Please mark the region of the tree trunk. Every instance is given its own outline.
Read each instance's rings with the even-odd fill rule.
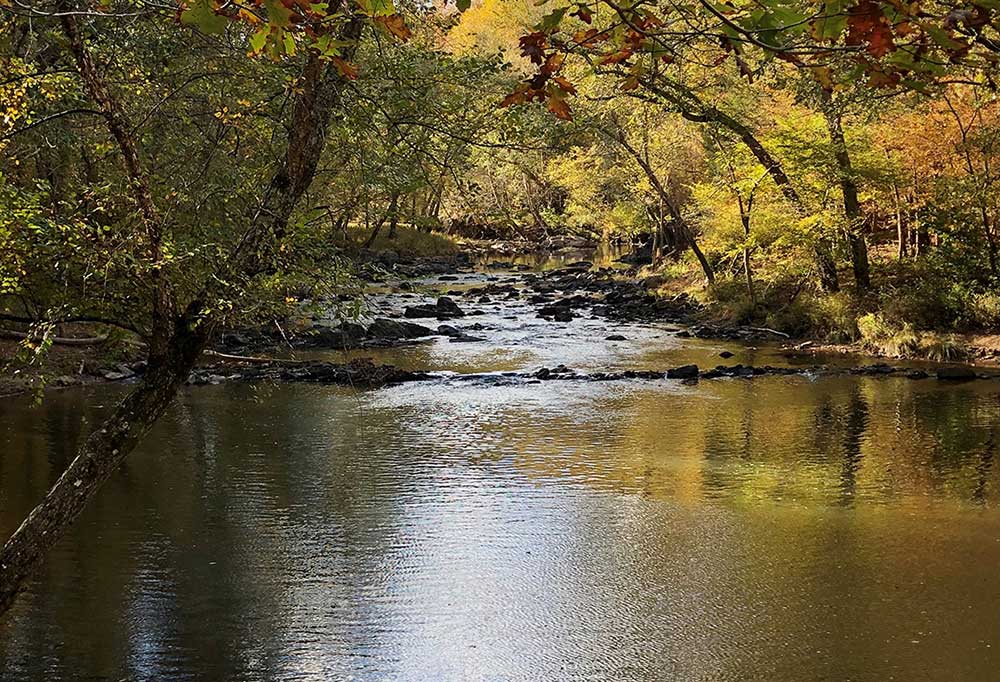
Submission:
[[[73,522],[99,488],[118,468],[140,440],[168,407],[193,366],[204,345],[204,336],[185,328],[177,332],[169,345],[170,351],[165,361],[149,369],[138,386],[116,408],[110,417],[90,435],[77,455],[44,498],[33,510],[6,543],[0,553],[0,615],[9,609],[27,577],[59,538],[63,530]]]
[[[9,609],[26,579],[94,495],[167,408],[213,334],[218,318],[204,312],[204,302],[233,294],[233,285],[218,282],[244,282],[271,267],[271,255],[284,235],[293,209],[312,181],[326,141],[326,133],[332,113],[339,105],[344,80],[338,71],[312,55],[303,68],[301,86],[294,99],[284,160],[275,172],[247,229],[221,272],[209,280],[181,315],[169,315],[168,338],[150,340],[148,369],[139,385],[120,403],[110,417],[91,434],[65,472],[0,550],[0,616]],[[78,28],[75,14],[67,13],[61,18],[88,94],[105,109],[107,127],[116,140],[133,183],[144,178],[135,139],[121,137],[132,130],[93,64]],[[344,28],[340,37],[356,45],[362,25],[360,20],[351,20]],[[141,208],[144,224],[150,226],[146,208]],[[140,206],[152,195],[136,197]],[[154,300],[151,307],[157,312],[162,301]],[[150,253],[154,268],[159,254]],[[354,48],[347,48],[345,58],[351,58]]]
[[[711,285],[715,283],[715,275],[714,270],[697,243],[692,230],[683,218],[679,207],[674,203],[650,164],[638,150],[628,142],[623,131],[619,130],[617,135],[611,135],[606,131],[601,131],[618,142],[636,161],[653,187],[660,201],[670,214],[674,224],[675,232],[681,237],[677,240],[681,245],[690,247],[700,264],[706,277],[707,282]]]
[[[682,117],[693,122],[708,123],[717,123],[737,136],[750,151],[765,170],[788,201],[802,214],[806,213],[805,206],[781,165],[754,135],[752,130],[724,112],[701,101],[696,94],[679,84],[660,77],[667,87],[660,87],[652,83],[643,83],[649,90],[676,106]],[[829,240],[821,236],[814,248],[817,269],[821,288],[826,291],[835,292],[840,288],[832,246]]]
[[[864,220],[858,198],[857,186],[854,179],[854,173],[843,130],[840,112],[834,108],[830,95],[826,93],[824,112],[835,155],[838,171],[838,179],[842,191],[845,216],[848,222],[848,239],[851,252],[851,262],[857,289],[861,292],[870,291],[871,285],[867,246],[863,232]]]
[[[715,276],[713,268],[701,250],[693,236],[689,234],[688,237],[689,244],[691,249],[700,263],[709,285],[715,285]]]
[[[400,215],[399,200],[399,193],[393,193],[390,204],[390,211],[389,230],[387,236],[388,239],[392,240],[396,239]]]
[[[745,241],[742,251],[742,257],[745,280],[748,296],[752,306],[756,307],[756,300],[749,246],[746,244],[749,240],[751,232],[750,225],[750,212],[753,202],[752,193],[745,205],[741,197],[737,197],[739,205],[741,222],[743,228]]]

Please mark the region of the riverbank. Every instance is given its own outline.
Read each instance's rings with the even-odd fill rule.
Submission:
[[[591,261],[576,261],[562,267],[538,270],[511,261],[489,260],[474,266],[468,256],[401,258],[383,253],[374,255],[366,307],[357,319],[342,321],[331,312],[286,320],[268,328],[225,330],[191,376],[190,383],[199,385],[236,381],[306,382],[372,386],[461,375],[476,382],[534,382],[553,379],[594,381],[674,378],[685,380],[793,375],[820,377],[848,374],[953,380],[991,379],[990,364],[872,363],[876,356],[849,345],[832,345],[792,338],[778,329],[713,320],[710,309],[688,293],[664,291],[661,280],[640,277],[639,271],[594,266]],[[5,375],[0,394],[10,395],[39,389],[137,380],[144,370],[140,347],[118,344],[112,348],[52,346],[44,364]],[[587,353],[608,356],[600,366],[578,367],[574,343],[589,343]],[[505,362],[467,361],[478,353],[458,350],[478,346],[480,355],[524,358]],[[680,352],[691,344],[717,344],[716,349]],[[657,357],[656,348],[674,348],[674,355]],[[545,348],[533,358],[524,354],[527,347]],[[435,361],[419,360],[433,348]],[[4,354],[11,354],[16,346],[5,341]]]

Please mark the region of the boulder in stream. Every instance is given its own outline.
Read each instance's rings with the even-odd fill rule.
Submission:
[[[445,319],[464,316],[465,312],[455,303],[453,299],[447,296],[441,296],[437,300],[434,306],[429,305],[411,306],[405,308],[404,312],[404,316],[408,318],[434,318]]]
[[[668,369],[666,373],[666,378],[677,379],[688,379],[698,377],[699,369],[697,365],[693,364],[689,364],[674,368]]]
[[[368,326],[367,335],[372,338],[390,340],[408,339],[434,335],[435,331],[425,326],[405,321],[393,320],[386,318],[377,318]]]

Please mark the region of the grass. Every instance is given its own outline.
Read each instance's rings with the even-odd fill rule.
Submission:
[[[460,241],[450,236],[436,232],[422,232],[411,226],[399,225],[394,239],[388,239],[388,225],[383,227],[375,241],[370,248],[376,252],[387,251],[391,250],[403,255],[424,257],[453,255],[461,249]],[[347,246],[352,249],[358,249],[362,248],[370,233],[363,225],[353,225],[348,228],[349,241]]]

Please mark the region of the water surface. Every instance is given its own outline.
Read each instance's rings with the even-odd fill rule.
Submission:
[[[188,388],[60,544],[0,628],[0,680],[232,680],[988,680],[1000,670],[1000,476],[995,465],[1000,434],[1000,381],[953,385],[896,378],[795,376],[701,382],[563,382],[494,386],[451,378],[372,391],[301,385],[269,386],[225,385]],[[528,368],[557,361],[588,369],[657,367],[692,360],[711,365],[722,345],[673,337],[666,326],[625,326],[628,342],[606,342],[607,322],[585,319],[555,326],[513,306],[482,317],[497,328],[483,344],[451,344],[443,340],[385,353],[393,359],[458,371]],[[14,399],[0,407],[0,534],[8,535],[54,481],[81,439],[124,388],[108,386],[51,393],[40,406]],[[772,351],[738,349],[737,361],[781,357]]]

